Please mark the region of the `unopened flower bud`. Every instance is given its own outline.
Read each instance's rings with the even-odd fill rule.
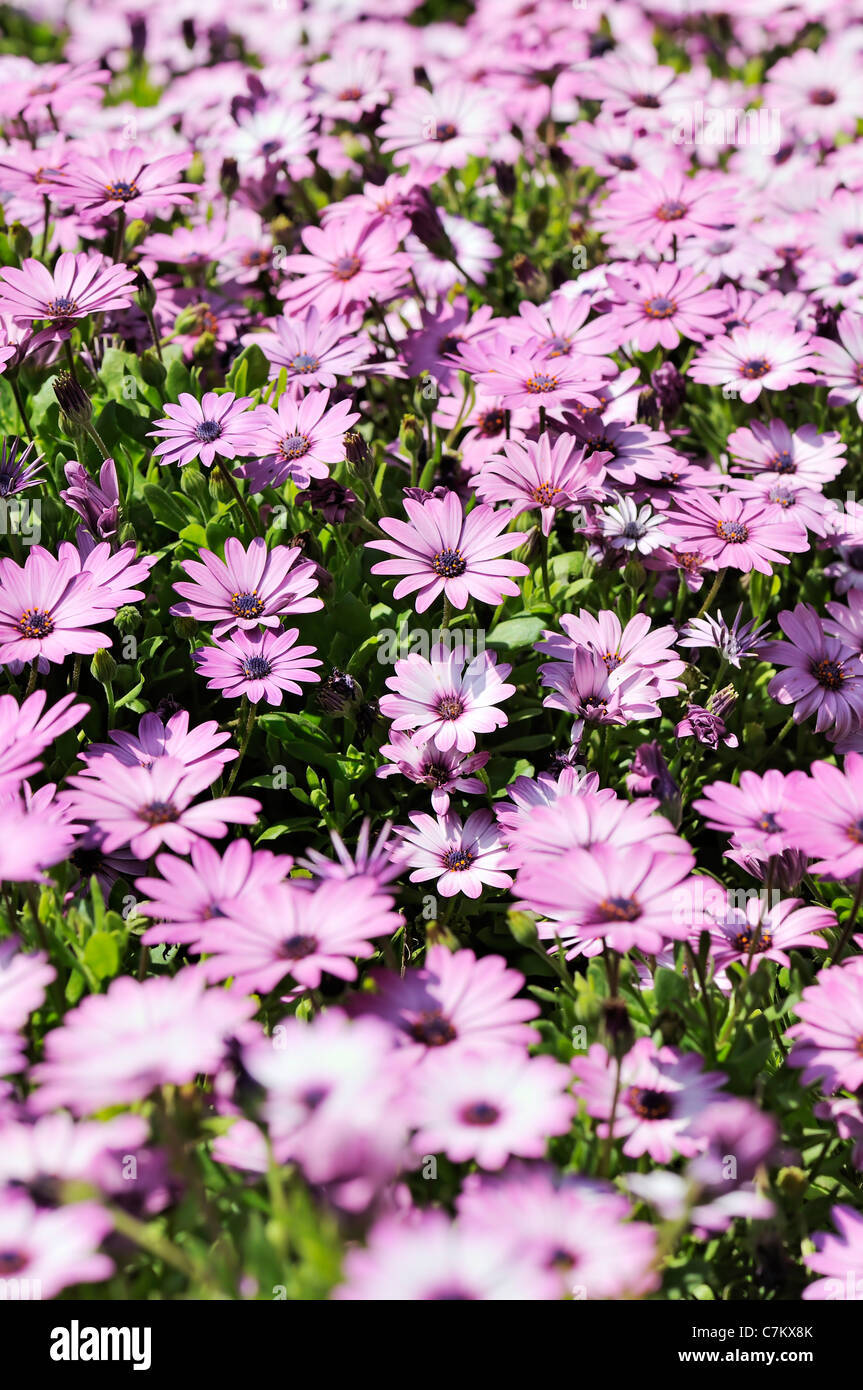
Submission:
[[[162,387],[166,379],[167,372],[163,364],[152,349],[148,349],[139,357],[141,374],[145,383],[158,389]]]
[[[174,323],[174,332],[179,335],[193,333],[203,321],[204,317],[210,310],[210,305],[205,300],[188,306],[181,310]]]
[[[317,703],[326,714],[335,715],[349,713],[361,703],[363,698],[363,690],[359,683],[350,675],[334,667],[317,693]]]
[[[136,277],[136,301],[146,315],[152,312],[156,304],[157,296],[153,283],[142,270],[138,269]]]
[[[512,936],[519,945],[526,948],[533,948],[539,940],[535,917],[529,912],[512,909],[507,912],[508,925]]]
[[[507,198],[512,198],[516,190],[517,182],[515,171],[512,166],[502,161],[497,161],[493,166],[496,184],[502,195]]]
[[[231,199],[238,190],[240,183],[240,178],[238,164],[236,159],[229,157],[223,160],[221,165],[219,179],[221,190],[226,199]]]
[[[131,605],[124,605],[117,612],[114,619],[114,624],[122,635],[127,635],[138,630],[142,622],[142,617],[139,610]]]
[[[359,476],[367,476],[371,470],[372,460],[372,454],[368,444],[361,434],[356,430],[351,430],[344,435],[345,456],[349,470]]]
[[[192,462],[181,469],[180,474],[180,489],[184,495],[189,497],[194,501],[201,504],[205,503],[209,495],[208,480],[204,477],[196,463]]]
[[[107,649],[101,648],[96,651],[91,662],[90,669],[92,676],[103,685],[108,685],[113,681],[117,671],[117,664]]]
[[[124,249],[128,252],[138,246],[151,231],[151,225],[143,219],[133,219],[126,227],[123,238]]]
[[[399,432],[400,443],[405,451],[412,456],[417,453],[422,442],[422,431],[416,416],[412,414],[408,414],[403,417]]]
[[[636,558],[629,559],[624,568],[624,580],[628,587],[636,591],[643,587],[646,576],[646,571],[644,565]]]
[[[192,617],[178,616],[173,617],[173,627],[175,632],[181,639],[190,640],[196,635],[198,625],[196,620]]]
[[[15,221],[9,229],[9,237],[13,249],[20,260],[24,260],[31,255],[33,244],[32,233],[22,223]]]
[[[623,1057],[630,1049],[634,1041],[634,1034],[626,1003],[622,998],[613,997],[602,1001],[602,1028],[607,1045],[611,1053],[617,1058]]]
[[[92,416],[92,406],[88,395],[77,379],[64,370],[56,376],[53,383],[54,392],[62,413],[73,426],[80,429],[90,423]]]
[[[685,380],[673,363],[664,361],[651,375],[651,385],[655,393],[659,415],[664,423],[668,423],[676,417],[683,403],[686,389]]]
[[[214,334],[208,330],[200,334],[196,340],[192,352],[192,357],[195,362],[202,362],[207,361],[212,357],[216,347],[216,339]]]
[[[208,488],[210,496],[217,501],[229,501],[233,496],[233,491],[224,476],[221,463],[213,467],[208,480]]]

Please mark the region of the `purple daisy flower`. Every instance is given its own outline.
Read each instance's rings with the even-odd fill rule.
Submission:
[[[263,538],[255,538],[246,549],[234,536],[226,540],[224,562],[205,548],[199,551],[200,560],[185,561],[183,567],[193,582],[175,584],[175,590],[184,600],[172,606],[170,613],[204,622],[214,622],[213,636],[218,641],[234,628],[278,627],[281,615],[316,611],[323,606],[321,599],[308,597],[317,586],[316,565],[310,561],[295,562],[301,551],[299,547],[276,546],[269,551]]]
[[[90,158],[77,155],[60,171],[55,174],[52,183],[63,189],[61,200],[92,220],[122,209],[129,218],[144,218],[169,214],[173,206],[191,201],[191,193],[198,192],[198,185],[179,181],[178,177],[190,162],[189,152],[184,151],[151,159],[137,146],[112,149],[101,157]]]
[[[69,321],[114,309],[125,309],[132,303],[137,275],[124,264],[114,265],[98,254],[64,252],[60,256],[52,273],[38,260],[27,258],[20,269],[8,266],[0,267],[0,312],[14,318],[32,321],[48,320],[67,337]]]
[[[24,445],[23,441],[17,437],[3,438],[0,450],[0,499],[25,490],[35,482],[46,466],[42,456],[33,457],[34,444]]]
[[[155,429],[149,435],[161,438],[153,451],[154,458],[161,456],[162,464],[177,463],[182,467],[197,458],[205,468],[211,466],[217,455],[228,460],[252,452],[251,441],[255,426],[254,412],[246,413],[253,400],[249,397],[236,398],[230,391],[222,393],[206,392],[200,403],[190,393],[180,393],[178,405],[165,405],[166,416],[158,421]]]
[[[793,611],[786,610],[779,614],[778,623],[790,641],[772,641],[761,644],[760,654],[763,659],[786,669],[774,676],[768,687],[768,693],[781,704],[793,704],[793,720],[798,724],[817,711],[816,732],[835,727],[836,736],[841,738],[858,729],[863,721],[863,666],[858,653],[839,639],[827,635],[815,610],[810,604],[798,603]]]
[[[116,534],[119,522],[120,501],[117,474],[113,459],[109,458],[102,463],[97,484],[80,462],[74,460],[65,464],[65,474],[69,487],[59,493],[65,503],[81,516],[90,534],[100,540],[111,538]]]
[[[393,719],[393,730],[416,730],[413,742],[424,743],[431,740],[439,750],[445,751],[455,747],[462,753],[473,752],[477,732],[487,733],[507,723],[507,717],[496,707],[498,702],[515,693],[516,687],[503,682],[512,669],[507,663],[498,667],[496,655],[491,652],[481,652],[464,667],[462,653],[458,648],[448,651],[442,643],[432,649],[429,661],[416,653],[396,662],[395,675],[385,682],[392,693],[380,698],[381,714]]]
[[[107,591],[95,586],[90,575],[82,573],[70,556],[56,557],[37,545],[21,567],[9,558],[0,560],[0,663],[37,661],[39,670],[47,671],[49,664],[59,664],[71,653],[91,654],[112,644],[112,639],[103,632],[92,630],[93,625],[112,618],[118,606]]]
[[[208,688],[222,690],[227,698],[240,698],[245,694],[253,705],[264,699],[270,705],[279,706],[282,702],[282,691],[302,694],[301,683],[318,682],[321,677],[310,668],[323,665],[322,661],[311,656],[317,650],[312,646],[296,646],[299,629],[294,628],[276,634],[268,629],[248,633],[240,630],[224,638],[215,646],[195,651],[194,658],[199,673],[208,678]]]
[[[328,408],[330,391],[311,391],[299,400],[286,394],[281,397],[276,408],[261,406],[254,412],[255,428],[252,444],[257,458],[242,469],[243,475],[248,478],[253,491],[258,492],[268,485],[277,488],[289,479],[302,489],[308,487],[312,478],[320,479],[329,476],[329,465],[342,461],[345,456],[344,435],[361,417],[351,409],[350,401],[339,401]]]
[[[403,862],[412,868],[411,882],[422,882],[437,878],[437,891],[446,898],[460,892],[473,899],[480,897],[484,885],[507,889],[512,883],[512,875],[503,871],[512,865],[491,810],[473,812],[464,823],[452,813],[434,818],[424,813],[410,815],[411,827],[396,827],[404,842]]]
[[[451,793],[482,794],[486,788],[478,777],[469,775],[484,767],[490,755],[487,751],[465,757],[455,746],[443,751],[433,742],[418,744],[405,734],[394,730],[390,736],[391,742],[381,746],[380,753],[391,761],[377,769],[376,776],[383,778],[399,773],[414,782],[430,788],[432,807],[436,814],[445,816],[449,809]]]
[[[408,499],[403,503],[411,524],[387,516],[379,523],[389,539],[368,541],[366,547],[381,550],[394,557],[371,566],[373,574],[402,575],[394,589],[395,600],[416,592],[416,612],[425,612],[441,593],[454,608],[465,609],[471,597],[497,606],[504,595],[519,596],[514,577],[529,574],[529,567],[519,562],[500,558],[524,542],[523,533],[501,534],[513,516],[510,510],[495,511],[487,505],[479,505],[466,515],[459,495],[450,491],[444,499],[431,498],[421,503]]]
[[[99,761],[89,775],[69,777],[68,804],[75,815],[93,823],[106,833],[102,848],[107,853],[121,846],[129,845],[133,854],[143,860],[149,859],[162,844],[180,854],[186,854],[199,837],[219,839],[225,835],[229,824],[253,824],[261,809],[260,803],[248,797],[211,798],[193,806],[193,799],[201,789],[201,779],[173,758],[160,758],[150,767],[127,767],[114,757]]]

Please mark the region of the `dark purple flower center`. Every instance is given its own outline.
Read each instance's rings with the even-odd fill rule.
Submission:
[[[63,295],[61,295],[50,301],[46,307],[46,316],[54,318],[60,318],[72,316],[78,313],[78,303],[76,299]]]
[[[810,103],[819,106],[828,106],[834,104],[837,100],[836,94],[833,90],[826,88],[812,90],[809,94]]]
[[[234,615],[243,619],[256,619],[264,612],[265,605],[256,591],[247,593],[236,593],[232,596],[231,609]]]
[[[607,162],[612,166],[622,171],[632,171],[637,167],[634,159],[628,154],[607,155]]]
[[[362,95],[361,89],[357,87],[348,87],[339,92],[338,96],[338,100],[343,101],[356,101],[360,99]]]
[[[825,658],[813,664],[812,673],[823,688],[829,691],[836,691],[840,689],[843,682],[846,678],[843,663],[837,660],[831,660]]]
[[[271,670],[271,664],[266,657],[259,655],[253,655],[246,660],[243,664],[242,670],[245,677],[252,680],[264,678],[270,674]]]
[[[109,199],[125,202],[130,201],[139,196],[139,191],[135,182],[117,181],[116,182],[105,185],[105,191]]]
[[[672,1103],[669,1093],[634,1086],[629,1089],[627,1096],[630,1107],[644,1120],[656,1121],[668,1119],[672,1112]]]
[[[18,624],[19,630],[24,637],[34,639],[41,639],[51,634],[54,629],[54,624],[50,614],[47,610],[35,608],[28,608],[23,611]]]
[[[848,839],[857,844],[863,843],[863,818],[849,825],[846,832]]]
[[[453,721],[461,717],[464,712],[464,704],[460,697],[452,695],[442,697],[438,703],[437,708],[437,712],[440,718],[449,721]]]
[[[304,374],[316,371],[319,366],[319,358],[313,355],[306,353],[298,353],[292,360],[291,365],[294,370],[300,373]]]
[[[763,377],[771,370],[769,362],[764,357],[746,360],[741,369],[742,375],[748,379],[758,379]]]
[[[640,93],[633,96],[633,104],[639,108],[650,109],[660,109],[660,100],[656,95],[648,93]]]
[[[637,920],[642,914],[642,910],[635,897],[617,896],[602,899],[598,906],[598,912],[601,920],[608,922],[631,922]]]
[[[792,491],[781,486],[775,486],[769,490],[767,495],[770,502],[779,505],[785,509],[795,506],[797,502],[797,495]]]
[[[559,385],[559,376],[545,373],[535,373],[528,377],[525,386],[528,393],[533,394],[544,394],[557,390]]]
[[[556,335],[546,339],[546,348],[550,357],[564,356],[569,355],[571,348],[571,339],[561,335]]]
[[[774,470],[780,473],[787,474],[796,472],[796,465],[789,450],[780,450],[774,457],[772,465]]]
[[[138,810],[138,818],[147,824],[154,827],[159,825],[176,822],[179,814],[173,803],[169,801],[156,800],[148,804],[141,806]]]
[[[677,306],[675,300],[659,296],[645,301],[644,307],[648,317],[655,319],[665,319],[670,317],[676,312]]]
[[[453,139],[457,136],[457,128],[455,124],[451,122],[439,122],[436,127],[436,138],[439,142]]]
[[[304,1107],[310,1111],[314,1111],[320,1106],[330,1093],[328,1087],[321,1085],[311,1087],[301,1094],[299,1098]]]
[[[550,481],[546,481],[535,488],[532,493],[533,499],[541,506],[552,506],[556,497],[562,490]]]
[[[859,386],[863,386],[863,363],[855,363],[855,384]]]
[[[340,258],[333,264],[333,273],[338,280],[347,281],[353,278],[358,274],[361,264],[359,257],[352,255]]]
[[[859,276],[854,272],[847,271],[838,273],[833,282],[838,286],[847,286],[855,282]]]
[[[476,857],[472,851],[465,847],[455,847],[444,852],[442,856],[442,864],[449,872],[464,872],[468,870]]]
[[[760,818],[757,822],[757,826],[762,832],[772,834],[780,833],[780,827],[776,820],[775,814],[771,812],[763,811]]]
[[[606,652],[603,658],[606,668],[609,673],[615,670],[621,665],[623,660],[620,655],[618,650],[614,652]]]
[[[748,540],[749,530],[747,526],[740,522],[721,520],[716,523],[716,532],[718,537],[729,544],[743,544]]]
[[[4,1277],[15,1275],[28,1265],[28,1258],[23,1251],[16,1249],[0,1249],[0,1276]]]
[[[453,334],[447,336],[439,343],[438,354],[442,357],[448,354],[452,354],[457,353],[460,343],[464,340]]]
[[[197,439],[204,443],[209,443],[214,441],[220,437],[222,433],[222,427],[220,422],[210,419],[205,419],[196,426],[194,432]]]
[[[664,222],[670,222],[680,220],[684,218],[688,210],[687,205],[678,200],[668,200],[659,205],[655,212],[658,219]]]
[[[297,459],[307,454],[311,446],[309,438],[303,434],[295,434],[283,438],[279,445],[279,454],[285,459]]]
[[[319,944],[315,937],[301,934],[297,934],[283,940],[281,944],[280,954],[282,958],[295,961],[306,958],[315,953]]]
[[[506,421],[505,412],[501,409],[492,409],[479,417],[478,426],[480,433],[487,437],[495,437],[504,430]]]
[[[416,1041],[430,1047],[439,1047],[450,1043],[457,1038],[457,1031],[451,1021],[443,1015],[442,1011],[437,1009],[422,1012],[409,1028],[410,1035]]]
[[[433,555],[431,562],[431,567],[437,576],[445,579],[454,578],[463,574],[467,568],[467,563],[459,549],[455,548],[447,548]]]
[[[478,1296],[458,1285],[447,1285],[430,1292],[427,1296],[426,1301],[475,1301]]]
[[[440,788],[447,785],[451,778],[451,770],[443,764],[431,762],[424,765],[423,776],[425,781],[432,786]]]
[[[501,1117],[499,1108],[487,1102],[480,1101],[469,1104],[462,1109],[460,1116],[462,1123],[474,1126],[491,1126]]]
[[[600,714],[607,709],[607,700],[600,696],[595,694],[589,694],[582,700],[582,708],[586,716],[593,714]]]
[[[752,950],[753,934],[752,929],[744,929],[735,935],[734,942],[735,948],[742,953],[748,953]],[[771,948],[773,943],[772,933],[761,926],[754,949],[755,953],[765,952]]]

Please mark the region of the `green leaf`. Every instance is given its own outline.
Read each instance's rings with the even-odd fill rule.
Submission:
[[[169,492],[157,484],[146,484],[143,490],[144,499],[157,521],[179,535],[187,526],[189,518],[184,508],[177,499],[176,495]]]
[[[532,645],[540,636],[546,625],[541,618],[530,615],[526,615],[502,622],[487,635],[487,644],[509,651]]]
[[[119,965],[119,952],[117,940],[109,931],[97,931],[87,941],[84,952],[84,962],[99,980],[113,977],[117,972]]]

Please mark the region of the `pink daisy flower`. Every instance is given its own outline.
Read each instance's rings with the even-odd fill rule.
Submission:
[[[476,384],[485,390],[499,396],[506,409],[529,408],[537,413],[539,408],[554,409],[575,402],[590,406],[598,404],[591,392],[599,383],[596,361],[584,360],[574,356],[550,358],[545,354],[532,352],[527,348],[517,350],[508,357],[489,355],[487,369],[476,374]]]
[[[471,483],[482,501],[493,505],[498,502],[510,503],[514,517],[528,510],[539,509],[543,534],[550,535],[558,510],[571,508],[580,501],[597,496],[604,470],[595,457],[589,458],[572,436],[560,434],[552,446],[548,433],[543,433],[538,441],[510,442],[502,444],[504,458],[492,456]]]
[[[627,1157],[637,1158],[646,1153],[657,1163],[667,1164],[678,1154],[691,1158],[707,1145],[694,1129],[700,1113],[717,1098],[716,1093],[727,1078],[720,1072],[702,1072],[702,1058],[695,1053],[682,1055],[670,1047],[656,1048],[651,1038],[639,1038],[621,1062],[619,1089],[616,1085],[617,1068],[613,1058],[600,1043],[591,1046],[586,1056],[574,1058],[572,1065],[577,1077],[573,1090],[584,1102],[588,1113],[602,1121],[596,1129],[602,1139],[608,1136],[616,1090],[618,1094],[614,1117],[614,1140],[624,1139],[622,1150]]]
[[[802,1068],[801,1080],[805,1086],[818,1081],[826,1091],[846,1090],[855,1093],[863,1083],[863,1054],[860,1047],[860,1038],[863,1034],[863,963],[859,956],[842,965],[833,965],[820,972],[815,983],[805,989],[795,1011],[801,1020],[787,1030],[787,1036],[795,1041],[788,1059],[790,1066]]]
[[[472,156],[486,154],[500,133],[500,113],[498,104],[488,89],[453,78],[445,81],[431,91],[424,87],[416,87],[398,96],[384,116],[378,131],[382,153],[397,153],[403,157],[396,164],[414,163],[421,167],[431,165],[443,169],[463,167]]]
[[[782,704],[794,704],[793,717],[796,724],[801,722],[817,711],[816,732],[831,728],[839,739],[859,728],[863,720],[863,666],[856,651],[835,637],[828,636],[812,605],[798,603],[793,611],[786,610],[780,613],[778,622],[789,641],[773,641],[762,644],[760,654],[763,659],[785,668],[772,678],[767,693]]]
[[[667,513],[669,529],[673,527],[678,548],[696,549],[720,568],[730,567],[745,572],[754,570],[770,575],[775,564],[788,564],[788,552],[797,553],[810,549],[806,534],[797,524],[776,518],[776,513],[766,501],[757,498],[745,499],[735,494],[711,495],[703,489],[689,494],[683,493],[677,500],[677,511]]]
[[[569,661],[555,661],[540,667],[543,687],[552,691],[542,702],[547,708],[563,710],[577,716],[570,736],[574,744],[580,738],[584,723],[619,724],[658,716],[657,692],[647,671],[620,669],[609,671],[602,657],[590,649],[579,647]]]
[[[820,933],[836,926],[836,916],[832,911],[818,906],[805,906],[799,898],[783,898],[768,907],[760,894],[747,899],[745,909],[730,906],[724,919],[709,929],[711,937],[711,954],[716,975],[722,975],[731,963],[739,963],[750,973],[757,969],[762,959],[770,959],[784,966],[790,966],[789,950],[804,947],[825,949],[827,942]],[[702,927],[699,923],[692,933],[692,945],[696,954]]]
[[[260,803],[248,797],[222,797],[191,804],[201,788],[201,776],[191,773],[173,758],[160,758],[150,767],[126,767],[116,759],[101,759],[89,774],[69,777],[68,804],[75,815],[94,823],[105,833],[104,852],[127,845],[138,858],[146,860],[163,844],[176,853],[186,854],[199,837],[219,839],[226,835],[228,824],[254,824],[261,809]]]
[[[135,887],[147,896],[147,901],[138,905],[138,911],[157,922],[142,935],[143,944],[187,943],[193,946],[199,942],[202,931],[211,920],[228,917],[229,911],[240,918],[251,902],[267,894],[288,875],[294,861],[288,856],[277,856],[265,850],[253,850],[248,839],[240,838],[230,842],[222,855],[205,840],[195,840],[190,849],[191,864],[171,854],[156,855],[155,866],[161,876],[136,878]]]
[[[524,1259],[503,1225],[495,1231],[475,1230],[450,1221],[446,1214],[438,1210],[420,1211],[407,1220],[388,1217],[375,1224],[366,1247],[350,1250],[345,1262],[345,1279],[334,1292],[334,1299],[346,1301],[543,1301],[560,1297],[560,1280],[552,1273]]]
[[[490,755],[487,751],[466,757],[455,746],[443,751],[434,742],[418,743],[406,734],[393,730],[389,733],[390,742],[381,746],[379,752],[389,763],[376,769],[376,777],[383,778],[398,774],[430,790],[432,807],[437,815],[445,816],[450,809],[450,793],[483,794],[486,789],[484,783],[472,774],[486,765]]]
[[[817,860],[811,871],[839,881],[857,876],[863,868],[863,756],[852,751],[845,757],[843,770],[824,762],[814,762],[810,768],[812,785],[803,786],[783,810],[782,819],[789,841]]]
[[[433,817],[423,813],[410,814],[411,827],[397,827],[397,833],[402,837],[404,848],[399,854],[400,861],[412,869],[410,882],[424,882],[436,878],[438,892],[445,898],[460,892],[473,899],[480,897],[484,885],[507,889],[512,883],[512,876],[503,870],[513,866],[491,810],[480,810],[472,813],[463,824],[454,813]]]
[[[88,157],[75,153],[51,181],[61,190],[60,201],[71,205],[75,210],[97,218],[122,209],[129,218],[149,218],[169,214],[173,207],[191,201],[191,193],[199,191],[198,185],[178,181],[178,176],[190,162],[187,152],[151,158],[138,146],[111,150],[101,157]]]
[[[515,998],[525,983],[523,975],[508,968],[503,957],[492,954],[478,959],[472,950],[462,949],[452,952],[443,945],[429,947],[422,967],[408,969],[404,975],[378,968],[371,973],[377,991],[354,998],[352,1007],[363,1013],[371,1013],[387,1021],[401,1036],[399,1040],[417,1062],[431,1054],[430,1050],[452,1046],[488,1053],[507,1046],[523,1050],[538,1037],[527,1021],[536,1018],[540,1007],[532,1000]]]
[[[747,769],[741,772],[738,785],[720,781],[705,785],[700,799],[693,802],[693,809],[702,815],[708,827],[730,833],[730,845],[735,850],[765,860],[782,853],[792,844],[783,826],[783,811],[804,790],[807,780],[804,772],[794,771],[786,775],[776,769],[768,769],[762,777]]]
[[[233,392],[211,392],[205,393],[200,402],[189,393],[180,393],[178,405],[165,405],[166,416],[156,422],[156,428],[148,433],[159,440],[153,451],[154,458],[160,457],[162,464],[176,463],[181,467],[198,458],[204,467],[211,467],[217,456],[227,460],[252,453],[252,440],[257,422],[255,413],[246,410],[253,403],[250,397],[235,398]]]
[[[24,1027],[35,1010],[39,1009],[45,1000],[47,987],[56,977],[56,971],[44,952],[29,953],[22,951],[20,939],[12,935],[0,943],[0,1030],[4,1033],[15,1032]]]
[[[12,694],[0,695],[0,795],[17,789],[21,781],[43,767],[38,755],[69,729],[81,722],[89,707],[83,703],[76,703],[75,695],[67,694],[46,710],[45,705],[47,697],[45,690],[36,690],[19,704]]]
[[[29,1100],[33,1109],[39,1114],[63,1106],[78,1116],[143,1099],[156,1087],[166,1084],[180,1086],[193,1081],[198,1074],[216,1072],[224,1055],[227,1041],[254,1014],[256,1003],[231,989],[207,990],[201,971],[185,967],[177,975],[154,977],[140,982],[126,976],[114,980],[105,994],[91,995],[65,1016],[63,1024],[46,1035],[44,1060],[32,1071],[38,1087]]]
[[[634,283],[617,275],[607,274],[607,282],[618,303],[612,303],[610,322],[617,329],[620,342],[631,342],[639,353],[651,351],[658,345],[668,350],[677,347],[682,337],[698,341],[722,331],[721,316],[728,310],[722,291],[711,289],[707,277],[696,275],[691,269],[661,262],[655,267],[644,265],[633,268]]]
[[[384,303],[393,298],[408,281],[411,257],[399,250],[399,233],[385,218],[370,221],[360,215],[348,218],[331,220],[325,228],[305,227],[300,235],[308,253],[290,254],[282,261],[282,269],[296,276],[280,293],[296,313],[314,304],[324,318],[342,315],[355,307],[364,307],[371,301]]]
[[[422,503],[407,499],[404,506],[411,524],[384,516],[379,524],[388,538],[366,542],[367,548],[381,550],[394,557],[372,565],[372,574],[401,575],[393,592],[396,599],[416,593],[416,612],[425,612],[440,594],[456,609],[464,609],[471,598],[497,605],[505,595],[518,596],[519,590],[513,578],[529,573],[528,567],[520,562],[500,558],[524,542],[520,533],[501,534],[512,518],[512,512],[481,505],[466,514],[457,493],[449,491],[444,499],[432,498]]]
[[[837,325],[838,343],[829,338],[815,337],[810,342],[815,351],[814,365],[819,381],[823,381],[829,387],[828,404],[835,407],[854,405],[859,417],[863,421],[863,315],[847,310],[840,315]]]
[[[487,733],[508,723],[506,715],[497,708],[498,703],[515,693],[516,686],[504,683],[512,668],[506,664],[498,665],[495,653],[483,651],[465,665],[463,654],[458,647],[448,650],[445,644],[439,643],[430,651],[430,661],[415,653],[396,662],[394,676],[387,679],[386,685],[392,693],[380,698],[381,713],[392,720],[395,731],[414,730],[413,741],[416,745],[431,742],[443,753],[455,747],[461,753],[473,752],[477,733]]]
[[[213,637],[219,641],[233,629],[277,628],[283,615],[316,611],[324,606],[320,599],[309,596],[317,586],[316,567],[312,561],[296,561],[301,552],[299,547],[276,546],[270,551],[262,538],[256,538],[245,548],[236,537],[229,537],[225,543],[224,562],[205,548],[199,551],[200,560],[184,561],[183,568],[193,582],[175,584],[175,590],[184,600],[172,606],[170,613],[214,624]]]
[[[537,911],[559,925],[557,931],[564,943],[573,936],[602,938],[613,950],[626,951],[633,947],[652,954],[661,949],[667,939],[687,936],[686,897],[694,856],[684,851],[674,853],[656,852],[651,844],[620,845],[600,842],[589,849],[575,848],[561,853],[552,864],[547,856],[533,857],[519,873],[518,889],[522,897],[521,906]]]
[[[112,618],[121,604],[114,602],[110,593],[97,587],[90,574],[82,574],[74,559],[67,554],[58,560],[40,546],[35,546],[21,567],[9,558],[0,560],[0,664],[37,661],[39,670],[46,671],[50,664],[60,664],[71,653],[89,654],[112,645],[112,639],[92,626]]]
[[[836,478],[843,470],[846,446],[838,432],[819,434],[813,425],[803,425],[792,432],[783,421],[775,420],[764,423],[753,420],[748,427],[739,428],[728,436],[728,448],[734,463],[732,472],[773,473],[798,479],[817,489]]]
[[[366,365],[372,351],[370,341],[358,333],[356,319],[335,316],[323,322],[318,309],[312,304],[302,316],[292,317],[285,314],[274,321],[270,330],[245,334],[242,339],[244,345],[256,344],[264,353],[270,365],[269,375],[271,380],[279,377],[283,368],[286,372],[288,389],[294,394],[301,394],[307,387],[334,388],[340,378],[348,377]]]
[[[128,767],[142,766],[150,769],[161,758],[172,758],[189,771],[201,776],[201,787],[208,786],[221,774],[224,765],[238,757],[235,749],[221,747],[230,737],[229,732],[220,730],[216,721],[205,721],[190,728],[189,711],[180,710],[165,721],[158,713],[150,712],[141,717],[136,734],[122,730],[109,730],[110,743],[91,743],[79,754],[86,765],[85,771],[93,775],[99,775],[98,761],[108,756]]]
[[[681,690],[680,678],[686,666],[674,649],[677,633],[671,625],[653,629],[648,614],[638,613],[624,626],[613,610],[602,610],[595,615],[582,608],[577,615],[567,613],[559,619],[564,635],[544,630],[542,640],[536,644],[537,650],[556,661],[570,662],[579,647],[588,648],[601,658],[609,674],[619,670],[627,675],[637,672],[648,678],[656,687],[658,697],[676,696]]]
[[[108,1256],[99,1252],[98,1247],[114,1227],[110,1215],[95,1202],[77,1202],[55,1210],[38,1206],[22,1193],[4,1200],[0,1207],[0,1273],[4,1279],[28,1281],[23,1287],[39,1288],[39,1297],[51,1299],[71,1285],[96,1283],[109,1278],[114,1271],[114,1264]]]
[[[536,1159],[544,1156],[550,1136],[566,1133],[570,1126],[576,1104],[567,1093],[572,1074],[560,1063],[548,1056],[528,1057],[511,1048],[492,1056],[443,1050],[423,1068],[414,1084],[408,1113],[416,1132],[412,1143],[417,1155],[444,1153],[454,1164],[472,1160],[485,1169],[500,1170],[511,1156]]]
[[[764,106],[781,111],[783,119],[807,136],[832,141],[839,132],[856,132],[858,118],[863,114],[859,90],[856,65],[851,52],[837,51],[834,46],[827,61],[827,52],[817,52],[805,47],[775,63],[769,71],[763,91]]]
[[[24,321],[48,320],[67,337],[70,321],[114,309],[124,309],[131,305],[135,289],[136,273],[123,264],[114,265],[98,254],[62,252],[52,272],[36,259],[25,259],[20,269],[8,266],[0,268],[0,312]]]
[[[830,1217],[839,1235],[827,1232],[818,1232],[813,1235],[816,1252],[803,1254],[803,1261],[812,1272],[826,1276],[807,1285],[801,1296],[804,1301],[839,1300],[863,1301],[863,1281],[860,1276],[863,1265],[863,1216],[847,1205],[837,1205],[831,1208]]]
[[[218,982],[233,978],[240,991],[270,993],[288,974],[303,989],[318,989],[324,972],[349,982],[357,978],[356,958],[367,959],[374,953],[373,938],[392,935],[402,924],[402,918],[393,909],[393,900],[375,880],[355,876],[349,880],[325,880],[310,891],[294,881],[269,887],[263,896],[228,905],[226,917],[204,923],[197,948],[208,957],[199,967],[209,981]]]
[[[679,167],[670,166],[658,174],[645,170],[617,178],[608,197],[597,209],[596,225],[604,234],[642,246],[647,242],[657,254],[667,250],[675,237],[678,242],[689,236],[704,236],[728,222],[728,192],[726,182],[713,172],[699,172],[690,177]]]
[[[302,691],[302,683],[319,682],[320,676],[310,668],[319,667],[324,663],[313,655],[317,650],[312,646],[296,645],[300,630],[294,628],[275,633],[269,628],[257,632],[238,629],[232,635],[221,638],[216,645],[195,651],[193,658],[198,672],[207,678],[208,688],[222,690],[226,698],[238,699],[245,695],[253,705],[264,699],[268,705],[281,706],[283,690],[299,695]]]
[[[267,486],[278,488],[288,479],[301,488],[307,488],[312,478],[326,478],[330,468],[345,458],[344,435],[360,418],[346,399],[329,406],[330,390],[312,390],[299,400],[287,394],[282,395],[276,408],[260,405],[254,413],[254,429],[249,450],[258,457],[241,470],[256,493]]]
[[[714,338],[698,353],[688,369],[688,375],[697,382],[729,388],[746,403],[754,402],[764,389],[782,391],[792,385],[812,383],[815,379],[812,369],[819,365],[813,350],[813,341],[806,333],[796,332],[775,323],[759,324],[746,328],[738,328],[726,336]]]

